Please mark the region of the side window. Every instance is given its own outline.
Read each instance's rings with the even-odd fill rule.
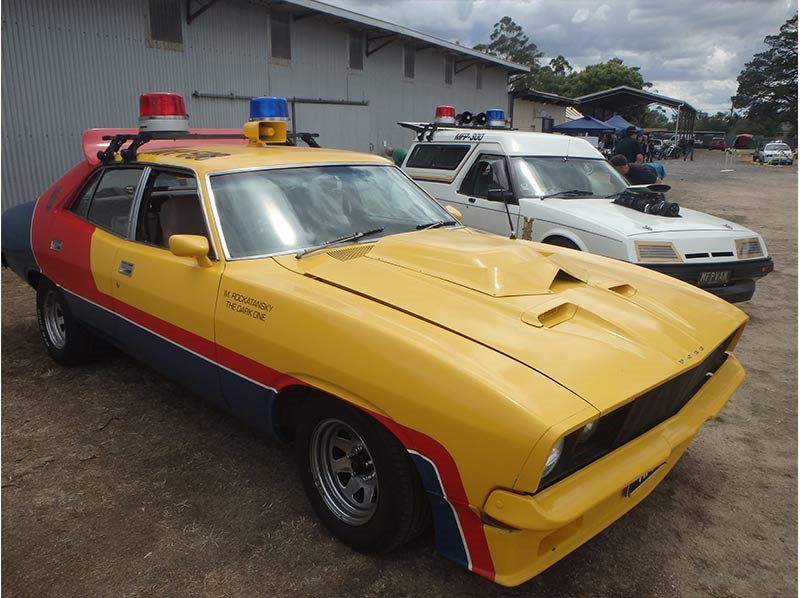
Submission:
[[[510,190],[511,188],[504,156],[482,154],[475,162],[466,175],[458,193],[487,199],[489,189],[497,189]]]
[[[445,73],[444,77],[444,81],[446,85],[452,85],[453,81],[455,65],[455,57],[451,55],[446,55],[444,59]]]
[[[153,245],[167,248],[170,235],[187,234],[209,237],[200,202],[196,180],[192,174],[185,173],[153,170],[147,182],[140,205],[136,223],[135,240]]]
[[[91,177],[75,200],[73,202],[69,209],[81,217],[85,219],[87,216],[88,209],[91,199],[94,194],[103,171],[97,171]]]
[[[404,71],[404,77],[407,79],[414,79],[415,75],[415,62],[416,48],[411,44],[405,44],[403,47]]]
[[[451,170],[455,170],[469,151],[470,145],[446,145],[420,144],[415,147],[408,159],[405,167],[416,168]]]
[[[156,48],[179,51],[183,51],[182,24],[182,15],[180,3],[173,0],[147,0],[148,24],[148,46]]]
[[[272,11],[270,14],[270,58],[282,61],[289,61],[291,58],[291,22],[289,14]]]
[[[141,168],[125,168],[115,169],[105,169],[97,187],[87,211],[87,219],[101,228],[120,236],[127,236],[131,208],[136,190],[143,171]]]
[[[364,66],[365,46],[364,48],[365,38],[363,32],[352,30],[349,33],[349,68],[355,70],[363,70]]]

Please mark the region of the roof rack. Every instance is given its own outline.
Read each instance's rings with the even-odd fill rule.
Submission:
[[[97,157],[104,165],[113,161],[115,155],[118,151],[124,161],[132,161],[136,159],[137,152],[141,146],[152,140],[209,139],[231,139],[242,140],[246,139],[242,133],[206,134],[175,132],[141,132],[137,134],[120,134],[103,136],[102,139],[110,141],[107,149],[97,152]],[[321,147],[316,140],[319,133],[301,132],[287,134],[287,139],[284,145],[296,146],[298,138],[310,147],[315,148]],[[132,141],[128,147],[121,149],[127,141]]]
[[[432,141],[434,133],[440,129],[455,129],[478,130],[503,131],[509,131],[518,130],[517,128],[507,127],[493,127],[457,124],[426,123],[406,122],[397,122],[399,126],[409,129],[417,133],[417,141]]]

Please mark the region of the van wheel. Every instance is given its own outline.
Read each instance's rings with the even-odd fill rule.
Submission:
[[[391,551],[421,533],[429,521],[429,504],[408,452],[386,428],[365,413],[353,407],[332,400],[312,401],[298,426],[296,440],[296,454],[304,489],[319,518],[338,540],[356,550],[366,553],[379,553]]]
[[[62,294],[54,284],[46,278],[42,278],[37,287],[37,317],[40,331],[47,351],[53,360],[62,365],[69,366],[89,361],[93,355],[93,337],[75,319],[69,311],[64,302]]]
[[[543,241],[544,243],[566,248],[577,250],[581,249],[572,241],[564,237],[559,236],[555,236],[546,239]]]

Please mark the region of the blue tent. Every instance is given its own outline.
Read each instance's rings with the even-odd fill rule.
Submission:
[[[626,129],[630,127],[635,125],[629,122],[619,115],[615,115],[603,123],[607,126],[613,127],[616,133],[624,133]],[[641,128],[637,127],[636,126],[637,132],[641,132]]]
[[[563,123],[552,128],[553,132],[572,134],[590,134],[597,135],[607,133],[614,133],[615,129],[611,127],[599,120],[589,116],[586,116],[581,118]]]

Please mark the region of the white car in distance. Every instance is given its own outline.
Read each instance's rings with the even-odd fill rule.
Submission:
[[[477,128],[429,123],[398,123],[417,132],[417,141],[412,144],[401,168],[443,205],[455,206],[462,214],[462,224],[492,233],[567,247],[623,260],[667,274],[700,287],[731,302],[748,301],[755,291],[755,280],[771,272],[774,266],[761,236],[740,225],[701,212],[681,207],[677,217],[645,213],[614,201],[628,186],[627,182],[591,144],[578,137],[493,128]]]

